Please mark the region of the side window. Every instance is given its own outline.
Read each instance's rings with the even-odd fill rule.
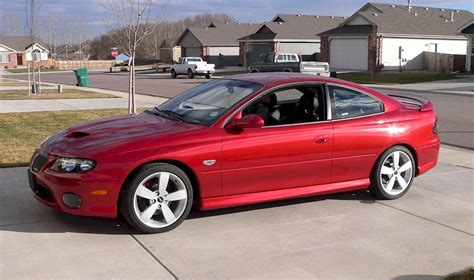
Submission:
[[[278,55],[278,59],[277,57],[278,61],[279,62],[284,62],[286,60],[284,56],[285,55],[280,55],[282,54]]]
[[[376,99],[366,94],[357,91],[335,86],[329,86],[329,94],[331,99],[333,119],[344,119],[374,114],[378,113],[383,112],[384,108],[382,103]]]
[[[256,101],[243,111],[243,116],[250,114],[258,114],[264,121],[264,126],[273,126],[316,122],[326,120],[326,109],[324,105],[324,96],[322,87],[318,85],[312,86],[303,86],[284,89],[269,93],[262,97]]]
[[[274,54],[270,54],[268,55],[267,55],[265,59],[265,63],[273,63],[274,59]]]

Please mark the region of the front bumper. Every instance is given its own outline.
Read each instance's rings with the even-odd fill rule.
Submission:
[[[54,209],[71,214],[83,216],[89,216],[113,218],[117,217],[117,203],[120,188],[115,180],[106,175],[101,175],[97,172],[77,173],[61,173],[49,169],[57,157],[45,154],[42,150],[39,150],[33,155],[30,167],[27,172],[30,187],[32,190],[36,199],[42,203]],[[72,195],[78,196],[80,201],[79,205],[74,205],[70,203]]]

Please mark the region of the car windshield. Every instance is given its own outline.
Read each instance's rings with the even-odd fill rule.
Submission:
[[[229,110],[237,103],[252,94],[261,89],[263,85],[245,81],[226,79],[218,79],[206,83],[193,88],[171,99],[162,105],[155,107],[155,113],[159,114],[164,117],[190,123],[205,125],[211,125]]]

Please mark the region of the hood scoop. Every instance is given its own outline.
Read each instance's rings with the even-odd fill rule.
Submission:
[[[89,135],[89,133],[78,131],[70,133],[64,137],[68,138],[72,138],[74,139],[81,138],[85,137]]]

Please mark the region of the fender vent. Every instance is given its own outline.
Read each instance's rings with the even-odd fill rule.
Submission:
[[[76,132],[73,132],[67,135],[66,137],[69,138],[80,138],[88,136],[89,134],[85,132],[81,132],[80,131]]]

